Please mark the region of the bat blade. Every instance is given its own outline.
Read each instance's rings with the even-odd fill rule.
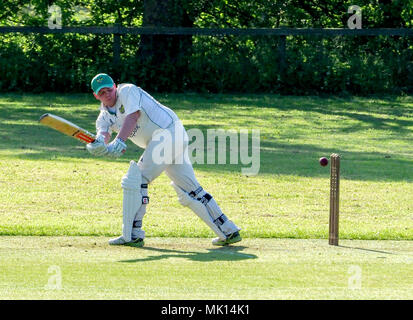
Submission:
[[[95,135],[67,120],[58,116],[49,113],[45,113],[40,117],[39,122],[44,125],[54,129],[64,134],[72,137],[83,143],[87,144],[95,141]]]

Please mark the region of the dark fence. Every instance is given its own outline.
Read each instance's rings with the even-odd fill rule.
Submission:
[[[264,28],[257,29],[249,28],[242,29],[220,28],[198,28],[146,27],[123,27],[119,26],[97,27],[63,27],[60,29],[51,29],[47,27],[38,27],[20,26],[6,27],[4,26],[0,28],[0,33],[17,33],[60,34],[65,33],[88,34],[113,34],[114,38],[113,45],[114,61],[119,61],[121,46],[120,36],[128,34],[133,35],[171,35],[224,36],[231,35],[240,36],[244,35],[253,36],[277,36],[282,39],[280,49],[282,56],[285,56],[285,42],[286,36],[319,36],[324,37],[347,36],[392,36],[413,37],[413,29],[382,28],[370,29],[365,29],[309,28],[280,28],[276,29]]]
[[[283,80],[288,67],[287,50],[288,37],[313,37],[318,38],[341,37],[377,37],[381,36],[390,37],[413,37],[413,29],[397,29],[389,28],[367,29],[314,29],[302,28],[254,29],[238,29],[192,28],[174,28],[158,27],[154,28],[146,27],[124,27],[116,25],[105,27],[63,27],[60,29],[53,29],[46,27],[38,27],[16,26],[8,27],[4,26],[0,27],[0,34],[11,33],[34,34],[59,34],[104,35],[108,36],[113,35],[112,44],[113,63],[115,72],[121,60],[122,44],[122,36],[136,35],[145,36],[208,36],[212,37],[235,36],[274,37],[278,38],[276,57],[276,63],[280,77]]]

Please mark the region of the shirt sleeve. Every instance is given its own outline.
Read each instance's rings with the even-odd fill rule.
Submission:
[[[98,135],[103,132],[107,132],[111,134],[111,124],[110,122],[105,115],[105,111],[101,111],[96,121],[96,129],[97,135]]]
[[[139,88],[134,85],[123,87],[120,91],[121,102],[124,107],[125,111],[125,115],[128,115],[140,110],[141,110],[141,93],[139,89]]]

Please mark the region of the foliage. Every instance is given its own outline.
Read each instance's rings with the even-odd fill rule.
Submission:
[[[260,36],[152,36],[122,35],[120,63],[115,65],[113,55],[113,36],[68,34],[45,35],[33,34],[0,34],[0,57],[0,91],[20,90],[29,91],[88,91],[90,78],[97,72],[107,72],[112,74],[118,82],[134,82],[150,90],[159,91],[240,92],[275,92],[292,94],[345,93],[365,94],[379,92],[409,92],[413,91],[412,64],[412,42],[410,38],[385,37],[337,37],[325,39],[313,36],[296,36],[287,38],[285,56],[280,49],[280,38]],[[150,0],[61,0],[56,1],[32,0],[4,1],[0,4],[0,25],[46,26],[49,16],[48,5],[55,4],[61,7],[63,26],[105,26],[117,24],[128,27],[139,26],[178,26],[208,28],[277,28],[284,27],[307,28],[347,28],[348,10],[353,1],[243,0],[169,0],[161,2]],[[413,21],[412,0],[380,1],[361,0],[357,4],[362,8],[363,28],[411,28]]]

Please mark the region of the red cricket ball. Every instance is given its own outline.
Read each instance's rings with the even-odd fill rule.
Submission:
[[[328,162],[328,159],[325,157],[321,157],[319,160],[320,165],[323,166],[327,166]]]

